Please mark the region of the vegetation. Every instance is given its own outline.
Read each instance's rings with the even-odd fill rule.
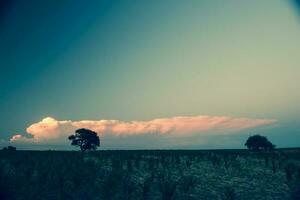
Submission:
[[[256,151],[261,150],[274,150],[275,146],[267,139],[267,137],[259,135],[253,135],[255,136],[250,136],[246,142],[245,145],[248,149]]]
[[[162,199],[175,200],[274,200],[299,200],[300,182],[300,149],[277,149],[273,151],[223,150],[161,150],[119,151],[91,151],[83,154],[79,152],[71,151],[0,151],[0,199],[73,199],[102,200],[139,199],[158,200]]]
[[[16,149],[17,148],[12,146],[9,146],[5,147],[1,150],[8,151],[15,151]]]
[[[71,145],[78,146],[80,147],[81,151],[92,150],[96,150],[96,148],[100,146],[100,141],[99,137],[96,132],[93,131],[88,129],[82,128],[76,130],[74,135],[71,135],[67,138],[72,141],[71,144]]]

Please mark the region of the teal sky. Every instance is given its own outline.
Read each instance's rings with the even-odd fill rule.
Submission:
[[[280,147],[300,146],[300,78],[300,19],[296,4],[291,1],[276,0],[228,1],[219,0],[185,1],[180,0],[150,1],[74,1],[68,0],[24,1],[18,0],[1,3],[0,26],[0,120],[0,139],[7,141],[13,135],[17,133],[26,135],[26,127],[48,116],[61,120],[81,120],[116,119],[125,121],[200,115],[241,117],[260,119],[277,119],[276,123],[264,128],[259,129],[260,133],[266,135]],[[258,130],[248,130],[232,136],[235,140],[243,142],[246,137]],[[224,147],[213,143],[214,139],[202,147]]]

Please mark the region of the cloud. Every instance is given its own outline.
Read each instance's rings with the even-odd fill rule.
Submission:
[[[10,142],[20,142],[18,141],[25,142],[31,142],[31,138],[27,138],[27,137],[21,135],[21,134],[17,134],[15,135],[10,138]]]
[[[11,137],[10,142],[15,143],[27,143],[48,144],[63,143],[67,142],[67,137],[79,128],[87,128],[97,132],[102,138],[128,138],[133,137],[137,138],[141,141],[144,136],[145,141],[149,136],[162,137],[166,136],[173,139],[177,137],[186,138],[197,135],[201,136],[215,134],[233,134],[243,130],[272,124],[277,121],[273,119],[261,119],[239,118],[224,116],[209,116],[202,115],[198,116],[183,116],[167,118],[160,118],[147,121],[132,121],[128,122],[116,120],[84,120],[78,121],[64,120],[60,121],[50,117],[45,118],[41,121],[31,125],[25,130],[30,136],[23,136],[18,134]]]

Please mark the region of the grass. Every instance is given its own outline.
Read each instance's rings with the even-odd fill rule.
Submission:
[[[300,148],[280,149],[270,152],[250,152],[246,150],[125,150],[111,150],[91,152],[63,151],[0,151],[0,199],[109,199],[146,199],[179,200],[184,199],[231,200],[236,199],[247,200],[251,199],[256,200],[279,200],[298,199],[300,188]]]

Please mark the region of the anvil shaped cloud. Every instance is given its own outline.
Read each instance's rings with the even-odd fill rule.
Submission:
[[[87,128],[97,132],[101,136],[105,136],[109,135],[117,137],[118,136],[122,136],[143,135],[148,134],[167,135],[179,137],[187,137],[192,134],[213,134],[211,133],[231,134],[243,130],[260,126],[267,125],[274,123],[277,120],[269,119],[260,119],[236,118],[225,116],[209,116],[202,115],[198,116],[185,116],[155,119],[147,121],[135,121],[127,122],[116,120],[87,120],[77,121],[65,120],[61,121],[50,117],[45,118],[41,121],[33,124],[28,127],[26,131],[32,136],[30,137],[23,136],[19,134],[11,137],[10,142],[26,142],[43,143],[65,141],[67,137],[77,129],[80,128]]]

